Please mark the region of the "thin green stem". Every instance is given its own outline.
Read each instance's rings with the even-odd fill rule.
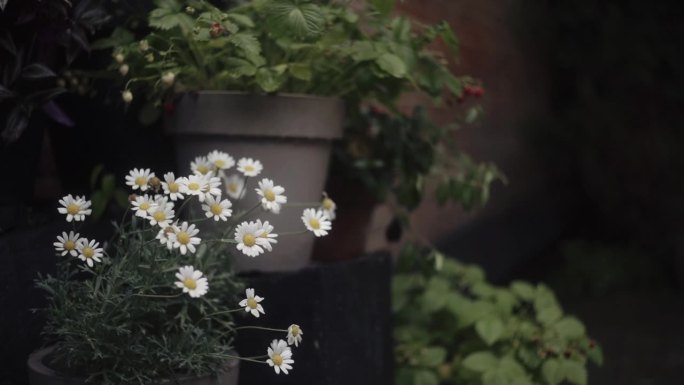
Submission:
[[[233,330],[238,331],[236,330],[250,329],[261,330],[279,332],[288,332],[288,330],[284,329],[279,329],[262,327],[258,326],[240,326],[242,327],[237,327]]]
[[[286,207],[317,207],[321,205],[321,202],[287,202],[289,203],[285,203],[281,206]]]
[[[133,296],[151,298],[177,298],[179,297],[184,293],[180,293],[176,295],[164,295],[144,294],[139,294],[135,293],[137,294],[133,294]]]
[[[278,236],[285,236],[302,235],[307,233],[310,231],[305,229],[301,231],[287,232],[278,233]]]

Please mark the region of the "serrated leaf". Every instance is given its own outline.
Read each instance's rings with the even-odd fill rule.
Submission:
[[[498,369],[490,369],[482,374],[482,385],[509,385],[506,376]]]
[[[577,338],[584,336],[586,331],[584,325],[580,321],[573,317],[565,317],[560,320],[553,325],[553,328],[561,337],[570,339]]]
[[[553,307],[548,307],[541,310],[537,312],[536,319],[540,322],[545,325],[550,325],[555,322],[561,318],[563,314],[561,309],[556,306],[551,306]]]
[[[475,325],[475,328],[478,334],[487,345],[491,346],[500,338],[503,333],[504,329],[504,325],[501,319],[497,317],[487,317],[487,318],[477,321]]]
[[[522,366],[512,357],[508,356],[504,357],[500,360],[500,367],[501,371],[506,377],[510,379],[524,377],[526,376],[526,372],[523,366]]]
[[[391,53],[385,52],[375,59],[375,62],[378,66],[381,69],[385,72],[394,77],[399,78],[406,76],[407,71],[406,64],[396,55]]]
[[[169,30],[178,27],[182,29],[186,33],[192,30],[195,24],[194,19],[178,8],[179,9],[168,7],[170,8],[158,8],[151,11],[149,15],[149,22],[150,26],[163,30]]]
[[[482,351],[469,354],[462,362],[463,367],[476,372],[484,372],[490,369],[498,366],[499,362],[498,358],[494,356],[491,352],[486,351]]]
[[[571,383],[577,385],[587,385],[587,373],[586,369],[582,363],[574,361],[564,361],[563,364],[564,377]]]
[[[269,93],[276,92],[280,87],[282,85],[284,80],[282,76],[278,76],[278,74],[271,70],[266,68],[260,68],[256,74],[256,81],[259,86],[264,92]]]
[[[564,371],[560,361],[556,359],[547,359],[542,366],[542,375],[547,385],[557,385],[561,383],[565,377]]]
[[[414,385],[439,385],[439,380],[437,376],[434,372],[426,370],[417,370],[414,374]]]
[[[418,358],[418,363],[423,366],[430,367],[437,367],[443,363],[446,359],[447,353],[446,349],[439,347],[427,347],[420,350]]]
[[[530,284],[526,282],[520,281],[513,281],[510,286],[511,290],[520,298],[527,301],[532,301],[535,295],[535,291],[534,287]]]
[[[239,48],[243,50],[246,54],[251,55],[256,55],[260,54],[261,50],[261,46],[256,36],[250,33],[237,33],[230,36],[228,40],[234,45]]]
[[[229,13],[225,15],[227,16],[227,18],[231,20],[235,23],[241,26],[249,28],[253,28],[256,26],[255,25],[251,18],[245,15],[236,13]]]
[[[291,75],[295,78],[306,81],[310,81],[312,78],[312,72],[311,68],[309,64],[303,63],[293,63],[289,65],[289,71]]]
[[[350,52],[352,59],[359,62],[364,61],[375,60],[379,55],[381,51],[377,50],[373,43],[369,41],[356,41],[351,45]]]
[[[286,35],[291,35],[302,38],[318,36],[322,31],[325,20],[325,16],[318,5],[307,3],[296,3],[292,1],[276,1],[270,5],[268,9],[269,17],[269,25],[273,27],[279,34]]]

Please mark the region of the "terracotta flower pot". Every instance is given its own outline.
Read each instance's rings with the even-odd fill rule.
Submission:
[[[284,187],[288,202],[319,202],[325,183],[332,140],[342,137],[343,129],[344,104],[340,99],[299,95],[280,95],[274,96],[214,91],[206,91],[185,95],[178,101],[172,114],[167,115],[166,130],[175,136],[178,169],[181,174],[189,174],[189,163],[196,157],[216,149],[227,152],[237,160],[242,157],[259,159],[265,169],[258,177],[248,179],[249,188],[244,198],[234,203],[234,211],[252,208],[260,201],[254,189],[261,178],[267,178]],[[300,236],[280,237],[273,251],[252,258],[241,255],[235,259],[234,266],[239,271],[296,271],[310,264],[314,237],[312,233]],[[286,207],[277,215],[257,210],[253,216],[271,222],[276,233],[305,230],[301,217],[303,207]],[[227,174],[238,173],[233,167]]]
[[[53,351],[53,347],[48,347],[39,350],[31,354],[28,359],[29,385],[86,385],[85,378],[71,377],[61,374],[48,367],[45,363],[47,356]],[[198,377],[181,376],[175,379],[169,380],[162,380],[153,384],[155,385],[168,384],[191,385],[238,385],[239,361],[235,359],[227,362],[225,370],[217,375],[209,375]]]

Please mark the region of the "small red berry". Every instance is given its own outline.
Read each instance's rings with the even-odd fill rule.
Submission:
[[[466,95],[474,95],[474,87],[467,85],[463,88],[463,94]]]
[[[210,28],[210,33],[212,37],[216,37],[220,36],[223,32],[223,28],[219,22],[213,22]]]

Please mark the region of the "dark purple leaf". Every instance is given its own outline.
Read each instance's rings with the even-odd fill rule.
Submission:
[[[8,2],[8,0],[0,0],[0,11],[4,11],[5,8]]]
[[[66,113],[53,101],[50,101],[44,104],[42,108],[45,113],[51,118],[58,123],[64,126],[69,127],[73,127],[74,123]]]
[[[41,106],[61,94],[65,93],[66,89],[59,87],[55,87],[57,88],[53,88],[36,92],[28,95],[26,98],[27,101],[33,105]]]
[[[3,141],[8,142],[12,142],[16,141],[25,129],[28,124],[30,111],[22,105],[19,105],[14,108],[8,117],[5,129],[2,132],[2,137]]]
[[[46,78],[55,77],[56,75],[52,70],[43,64],[39,63],[32,63],[22,69],[21,76],[27,79],[42,79]]]
[[[0,34],[0,48],[4,48],[7,52],[13,55],[17,55],[16,46],[12,37],[8,30],[3,30]]]
[[[85,32],[81,27],[77,26],[73,26],[71,30],[71,37],[78,45],[81,49],[90,52],[90,47],[89,42],[87,36]]]

